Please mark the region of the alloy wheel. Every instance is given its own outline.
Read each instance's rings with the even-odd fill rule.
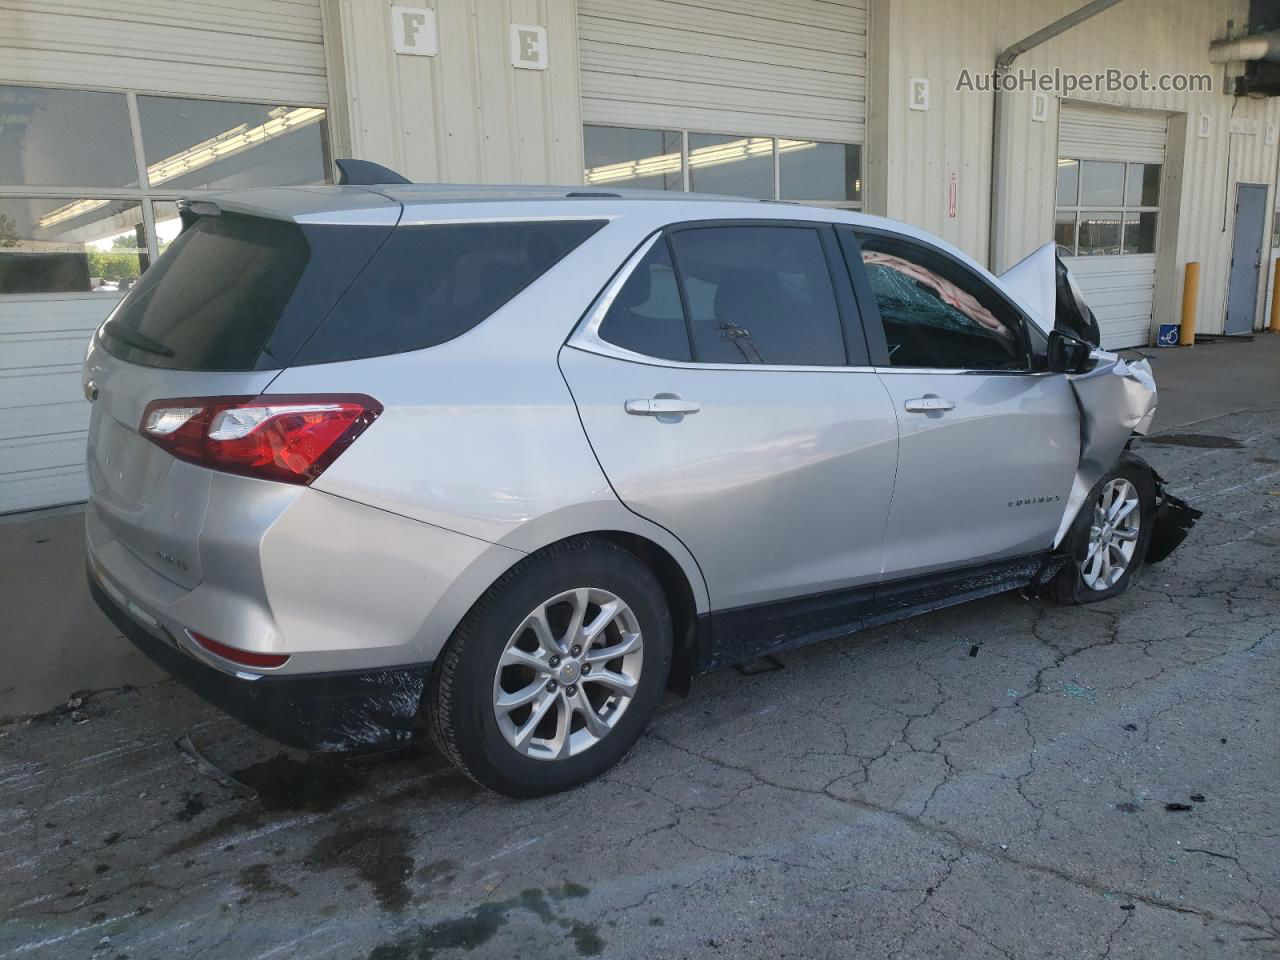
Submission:
[[[1105,591],[1114,586],[1132,566],[1140,531],[1141,515],[1139,494],[1134,485],[1125,477],[1117,477],[1104,486],[1094,504],[1087,551],[1080,565],[1082,578],[1086,586],[1095,591]]]
[[[643,662],[643,637],[636,615],[621,598],[605,589],[580,587],[557,594],[531,611],[510,637],[499,660],[493,687],[493,706],[498,725],[508,743],[520,753],[533,759],[554,760],[582,753],[606,737],[621,719],[637,691]]]

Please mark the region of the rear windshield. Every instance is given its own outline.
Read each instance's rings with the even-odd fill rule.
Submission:
[[[406,226],[398,227],[295,359],[297,364],[313,364],[399,353],[438,345],[469,331],[501,307],[599,229],[605,221],[534,221]]]
[[[391,231],[388,226],[300,226],[291,222],[226,214],[201,218],[179,235],[151,269],[146,271],[103,329],[103,343],[111,353],[133,363],[177,369],[239,371],[283,368]]]
[[[402,227],[299,224],[223,213],[201,218],[181,234],[127,296],[103,330],[102,343],[114,355],[133,363],[184,370],[248,371],[361,358],[424,348],[452,339],[481,322],[598,229],[605,221],[541,221]]]

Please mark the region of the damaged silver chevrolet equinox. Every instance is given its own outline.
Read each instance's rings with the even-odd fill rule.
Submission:
[[[666,690],[685,691],[692,675],[1000,591],[1032,586],[1067,604],[1114,597],[1178,543],[1196,517],[1126,445],[1155,411],[1150,373],[1063,331],[1082,328],[1079,298],[1063,287],[1050,246],[998,280],[956,249],[905,225],[854,213],[723,198],[554,189],[415,186],[348,164],[366,184],[242,191],[186,204],[183,232],[94,335],[83,372],[91,407],[87,566],[96,601],[145,653],[213,703],[288,745],[321,750],[385,748],[428,731],[445,755],[479,784],[518,797],[560,791],[606,771],[636,742]]]

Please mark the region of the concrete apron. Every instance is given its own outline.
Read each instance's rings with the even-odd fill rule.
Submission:
[[[130,645],[98,610],[89,597],[83,571],[83,515],[79,506],[0,517],[0,688],[0,719],[45,711],[64,703],[78,691],[155,683],[165,676]],[[1272,397],[1280,383],[1280,336],[1260,335],[1253,341],[1220,342],[1181,349],[1145,349],[1140,352],[1151,359],[1160,399],[1152,431],[1154,436],[1232,412],[1256,408]],[[1168,477],[1173,492],[1178,493],[1178,477]]]
[[[85,690],[151,684],[165,676],[126,641],[90,599],[84,572],[84,518],[81,506],[0,517],[0,667],[0,719],[45,711],[65,702],[75,693]]]

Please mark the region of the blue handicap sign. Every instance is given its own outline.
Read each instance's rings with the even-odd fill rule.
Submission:
[[[1157,346],[1177,346],[1179,341],[1180,325],[1172,323],[1161,323],[1158,329]]]

